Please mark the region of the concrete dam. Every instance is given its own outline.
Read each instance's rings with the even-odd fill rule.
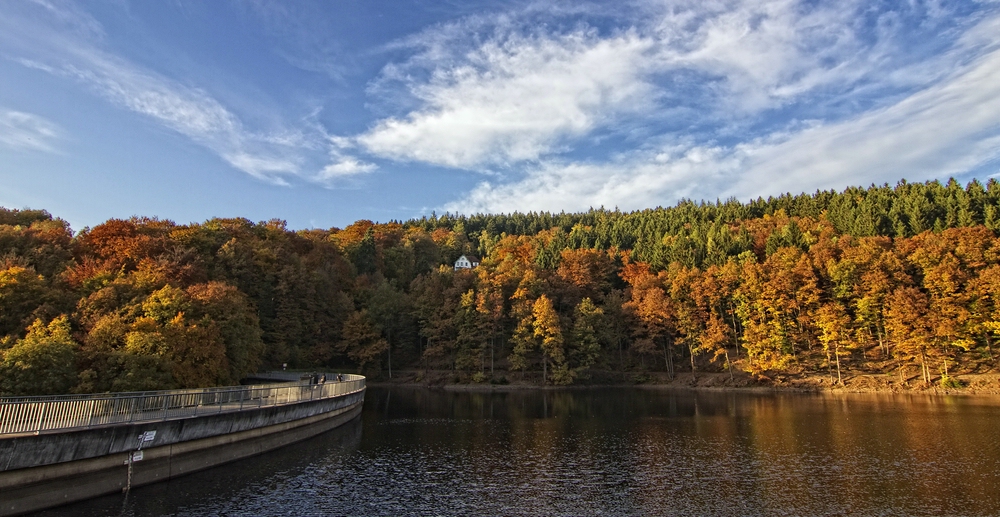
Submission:
[[[360,414],[366,389],[364,376],[344,374],[341,382],[330,374],[322,384],[314,378],[298,381],[298,374],[274,373],[254,377],[284,383],[202,389],[38,397],[0,398],[0,516],[18,515],[153,483],[261,453],[317,435],[350,421]]]

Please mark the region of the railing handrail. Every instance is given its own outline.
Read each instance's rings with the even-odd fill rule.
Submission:
[[[306,378],[317,373],[313,371],[308,372],[277,370],[256,373],[247,377],[247,379],[253,379],[275,381],[295,381]],[[327,373],[328,376],[335,375]],[[318,373],[322,376],[322,371]]]
[[[343,382],[336,381],[337,374],[326,373],[326,383],[316,385],[309,380],[280,383],[193,389],[24,397],[0,397],[0,435],[94,427],[126,423],[161,421],[213,413],[222,413],[336,397],[359,391],[365,387],[365,378],[359,375],[343,374]]]
[[[276,383],[199,388],[124,392],[111,392],[80,394],[46,395],[36,396],[0,397],[0,404],[15,402],[43,402],[73,400],[108,399],[113,398],[126,398],[140,396],[159,396],[181,394],[197,394],[204,393],[238,391],[253,388],[272,388],[277,386],[309,384],[310,380],[295,380],[281,383]],[[363,379],[364,376],[352,374],[339,374],[344,376],[344,382]],[[325,373],[328,382],[334,382],[338,373]],[[318,375],[325,375],[321,371]],[[273,372],[266,372],[265,375]]]

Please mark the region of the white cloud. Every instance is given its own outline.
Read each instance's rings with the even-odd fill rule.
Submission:
[[[315,178],[315,180],[326,183],[345,177],[373,172],[378,167],[374,164],[361,161],[354,157],[348,156],[336,151],[331,151],[330,156],[331,162],[323,168]]]
[[[395,170],[402,175],[429,164],[492,174],[465,198],[446,205],[449,210],[486,211],[584,209],[599,205],[635,208],[672,202],[681,197],[751,196],[908,178],[916,179],[963,173],[996,157],[1000,111],[1000,19],[992,5],[960,6],[919,2],[873,4],[859,0],[816,2],[805,0],[638,0],[593,12],[573,4],[536,3],[518,12],[468,17],[434,26],[384,47],[380,56],[403,56],[385,66],[368,87],[371,109],[379,114],[366,131],[347,136],[329,136],[314,113],[310,122],[261,130],[234,111],[205,89],[167,77],[109,52],[101,24],[67,2],[36,0],[36,4],[0,4],[0,51],[25,66],[78,80],[116,105],[148,118],[207,148],[238,170],[279,185],[293,177],[326,185],[375,171],[377,158],[406,163]],[[20,15],[31,8],[47,14],[48,20]]]
[[[764,110],[797,100],[802,94],[821,87],[842,87],[859,81],[876,67],[877,55],[859,56],[861,46],[848,20],[857,13],[854,2],[841,2],[832,7],[807,7],[794,0],[780,0],[762,3],[745,1],[711,2],[682,1],[651,7],[649,20],[633,20],[630,27],[609,34],[585,27],[565,32],[539,30],[536,20],[507,15],[487,23],[482,16],[428,30],[399,44],[402,48],[421,49],[406,62],[388,65],[372,88],[375,95],[406,98],[407,114],[382,119],[356,140],[367,151],[386,158],[469,169],[529,162],[570,151],[586,136],[640,120],[654,121],[675,108],[692,109],[704,119],[732,120],[753,116]]]
[[[234,167],[260,179],[268,180],[275,184],[285,186],[289,184],[282,176],[297,173],[299,168],[297,164],[287,159],[275,158],[238,151],[222,154],[222,158]]]
[[[203,91],[183,86],[153,73],[139,69],[122,60],[92,50],[85,53],[78,53],[85,68],[75,65],[68,65],[63,69],[68,73],[89,84],[111,100],[135,112],[152,117],[181,133],[202,138],[215,134],[234,135],[242,130],[236,117]]]
[[[498,185],[487,182],[480,183],[465,199],[449,203],[442,208],[446,211],[460,213],[487,213],[547,210],[579,211],[602,206],[609,208],[638,209],[666,204],[679,199],[704,196],[707,185],[720,185],[739,165],[740,161],[725,149],[714,147],[692,147],[680,145],[656,152],[639,152],[608,163],[546,163],[531,171],[521,181]]]
[[[38,115],[23,112],[0,109],[0,145],[19,151],[29,150],[34,151],[55,152],[54,145],[62,133],[59,126]]]
[[[215,152],[232,166],[257,178],[282,185],[288,184],[283,177],[300,173],[299,160],[300,138],[281,131],[274,134],[257,134],[247,130],[236,116],[203,90],[186,86],[96,50],[90,49],[86,52],[75,52],[81,59],[65,67],[64,72],[85,82],[111,101],[132,111],[149,117]]]
[[[289,176],[308,176],[302,170],[310,149],[322,144],[324,137],[320,134],[310,137],[295,129],[279,128],[270,131],[258,132],[247,129],[238,117],[203,89],[183,84],[103,50],[102,45],[103,29],[99,23],[70,2],[34,1],[45,9],[41,14],[37,12],[16,12],[0,18],[0,42],[7,53],[16,52],[13,60],[27,67],[77,80],[118,106],[150,118],[214,152],[228,164],[256,178],[284,186]]]
[[[273,133],[257,134],[247,130],[236,116],[203,90],[186,86],[94,49],[77,53],[80,59],[63,68],[62,72],[83,81],[109,100],[132,111],[149,117],[215,152],[230,165],[254,177],[280,185],[288,185],[284,177],[301,174],[301,150],[310,145],[300,133],[281,130]]]
[[[101,24],[90,15],[81,9],[71,0],[32,0],[29,2],[44,9],[47,13],[60,27],[62,31],[84,38],[99,39],[104,37],[105,33]]]
[[[824,85],[851,83],[865,74],[872,66],[857,61],[860,45],[849,19],[857,15],[855,1],[838,2],[830,5],[807,6],[795,0],[777,0],[766,2],[681,2],[668,4],[654,32],[662,52],[657,56],[665,70],[686,69],[706,74],[721,81],[716,100],[723,109],[751,113],[777,106],[794,96]]]
[[[947,80],[911,95],[893,106],[873,111],[843,122],[810,128],[782,139],[780,143],[758,146],[748,145],[738,151],[746,156],[746,166],[739,179],[727,192],[742,197],[818,188],[842,188],[847,185],[886,181],[893,182],[903,177],[914,181],[961,174],[999,156],[1000,122],[1000,50],[994,50]]]
[[[906,55],[893,12],[880,14],[869,33],[862,33],[854,6],[844,4],[811,10],[794,1],[780,1],[755,4],[733,1],[668,4],[655,31],[655,51],[642,54],[645,69],[669,76],[683,70],[718,78],[713,82],[701,81],[689,110],[696,122],[716,126],[698,135],[668,125],[660,126],[660,135],[615,158],[575,161],[565,153],[544,157],[513,182],[484,181],[463,198],[442,207],[450,211],[477,212],[548,210],[579,210],[600,206],[634,209],[672,203],[682,198],[754,197],[850,185],[940,178],[962,174],[1000,157],[1000,42],[995,29],[1000,23],[997,13],[978,13],[971,24],[958,23],[950,35],[952,45],[927,55]],[[786,116],[768,120],[768,110],[790,106],[807,106],[806,113],[825,114],[812,105],[831,100],[847,106],[832,110],[826,119],[802,120]],[[926,24],[939,23],[950,12],[921,13]],[[679,93],[661,90],[664,101],[685,105]],[[723,146],[715,142],[722,136],[734,142]],[[653,140],[672,142],[667,149]],[[753,123],[764,129],[747,130]]]
[[[941,81],[909,95],[891,106],[875,109],[838,122],[804,124],[725,147],[685,142],[644,152],[633,152],[608,162],[576,163],[565,161],[548,161],[530,170],[523,178],[507,184],[481,183],[463,199],[444,206],[446,210],[465,213],[546,210],[580,210],[600,206],[632,209],[671,204],[682,198],[713,199],[734,196],[743,199],[780,194],[896,181],[903,177],[914,181],[962,174],[1000,157],[1000,48],[992,50],[951,73]]]
[[[427,82],[411,85],[411,93],[422,102],[421,108],[401,118],[387,118],[356,140],[367,150],[377,155],[399,160],[413,160],[454,167],[474,168],[484,164],[502,164],[535,159],[559,146],[564,138],[581,136],[610,121],[617,115],[650,106],[651,85],[641,77],[644,57],[652,42],[633,33],[626,33],[610,38],[600,38],[592,31],[581,31],[557,37],[509,35],[491,40],[465,56],[461,62],[435,69]]]

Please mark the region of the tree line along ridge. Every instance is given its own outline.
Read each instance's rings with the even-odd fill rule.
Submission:
[[[548,384],[575,384],[602,370],[641,376],[649,372],[748,372],[755,375],[820,372],[839,380],[844,372],[883,373],[918,382],[954,382],[949,373],[994,371],[1000,320],[1000,184],[950,180],[852,188],[750,201],[681,202],[671,207],[628,212],[596,208],[582,213],[449,214],[379,224],[364,219],[342,229],[292,231],[280,220],[215,219],[187,226],[153,218],[113,219],[74,234],[66,222],[40,210],[0,209],[0,394],[19,395],[164,389],[231,384],[261,368],[349,368],[378,377],[393,367],[449,370],[462,382],[487,382],[527,373]],[[464,253],[481,257],[479,268],[455,270],[451,264]]]

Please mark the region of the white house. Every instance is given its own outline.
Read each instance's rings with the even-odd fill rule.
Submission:
[[[471,269],[477,267],[479,264],[479,259],[473,256],[461,255],[456,261],[454,265],[454,270],[465,269]]]

